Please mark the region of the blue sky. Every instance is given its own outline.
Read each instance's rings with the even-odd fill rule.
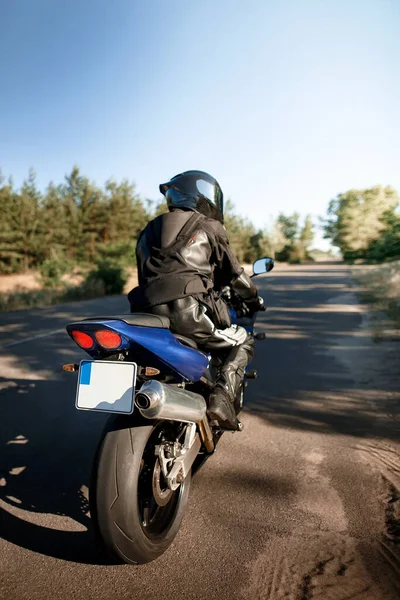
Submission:
[[[0,167],[19,184],[33,166],[41,188],[51,180],[59,182],[75,163],[94,181],[102,183],[109,177],[134,179],[142,197],[158,199],[158,183],[190,167],[208,171],[218,178],[227,197],[231,197],[239,212],[261,226],[280,211],[323,214],[331,197],[350,188],[390,183],[400,190],[400,35],[400,3],[396,0],[275,1],[263,0],[203,0],[199,2],[184,0],[71,0],[62,3],[51,0],[4,0],[1,4],[0,66]]]

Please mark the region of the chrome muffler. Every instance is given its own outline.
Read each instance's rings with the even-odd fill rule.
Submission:
[[[204,399],[201,395],[173,386],[162,383],[156,380],[150,380],[145,382],[135,396],[134,402],[142,416],[148,419],[161,419],[198,424],[201,438],[208,452],[212,452],[214,448],[213,436],[208,421],[206,414],[207,405]]]
[[[197,423],[206,417],[206,403],[203,397],[198,394],[173,386],[164,384],[156,380],[151,380],[144,383],[135,396],[135,405],[139,410],[143,417],[150,419],[162,419],[185,422],[192,422]]]

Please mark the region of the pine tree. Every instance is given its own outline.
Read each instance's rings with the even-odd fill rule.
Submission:
[[[72,262],[76,260],[81,241],[82,235],[79,209],[81,193],[81,178],[78,167],[74,166],[70,175],[65,176],[65,182],[61,187],[61,192],[65,215],[65,221],[68,232],[67,253],[68,260]]]
[[[138,235],[148,222],[150,216],[141,201],[135,193],[135,186],[125,180],[118,184],[110,179],[106,184],[107,207],[108,213],[108,240],[112,242],[136,242]]]
[[[61,186],[56,187],[53,183],[50,183],[41,202],[40,213],[41,214],[39,232],[40,230],[40,260],[42,261],[51,256],[66,256],[70,233],[66,215],[66,209]]]
[[[12,180],[7,185],[2,181],[0,185],[0,202],[2,213],[2,226],[0,230],[0,273],[11,273],[22,269],[23,261],[23,254],[21,245],[19,245],[20,239],[19,231],[17,227],[16,212],[17,203],[15,198],[16,194],[13,188]]]
[[[314,228],[311,216],[307,215],[302,229],[300,233],[299,240],[303,245],[306,251],[308,250],[312,243],[314,239]]]

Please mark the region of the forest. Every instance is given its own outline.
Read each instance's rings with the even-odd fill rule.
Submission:
[[[80,172],[79,167],[74,167],[61,184],[50,183],[42,194],[37,188],[35,173],[32,169],[20,188],[16,190],[11,179],[0,178],[0,201],[2,209],[2,225],[0,233],[0,274],[24,272],[30,269],[49,270],[61,270],[71,269],[76,265],[94,265],[106,260],[119,262],[124,266],[135,266],[135,246],[139,234],[149,220],[167,209],[163,202],[144,201],[137,195],[134,184],[126,180],[119,182],[109,179],[102,188],[96,185]],[[268,228],[258,229],[248,220],[236,214],[232,203],[227,201],[225,211],[225,223],[232,247],[241,262],[250,263],[263,255],[271,255],[281,260],[300,262],[306,259],[314,237],[312,220],[308,215],[302,223],[299,214],[287,215],[281,214]]]
[[[11,177],[0,176],[0,200],[2,211],[0,235],[0,275],[35,273],[40,280],[41,289],[34,292],[19,291],[14,294],[0,294],[0,310],[9,310],[122,292],[136,264],[135,249],[139,234],[149,220],[167,210],[166,204],[161,200],[143,200],[136,192],[135,184],[126,180],[118,182],[110,178],[103,186],[96,185],[75,166],[60,184],[50,182],[44,192],[38,189],[35,171],[31,171],[20,187],[16,188]],[[400,227],[399,198],[397,192],[391,187],[376,186],[368,189],[352,190],[340,194],[329,202],[327,218],[320,218],[324,235],[339,251],[346,262],[358,261],[377,263],[400,258]],[[318,251],[312,250],[314,227],[311,215],[301,217],[299,213],[287,214],[279,213],[266,227],[258,228],[249,220],[237,214],[234,206],[229,199],[225,207],[225,224],[232,248],[241,263],[250,263],[262,256],[271,256],[279,261],[297,264],[316,258]],[[72,285],[68,278],[71,273],[78,277]]]

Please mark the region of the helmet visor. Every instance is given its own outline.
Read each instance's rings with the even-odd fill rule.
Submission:
[[[220,187],[204,179],[198,179],[196,182],[196,187],[199,193],[207,199],[211,203],[223,213],[223,197],[222,192]]]
[[[196,198],[189,194],[186,194],[177,189],[173,187],[168,187],[165,192],[165,197],[169,206],[191,208],[196,209]]]

